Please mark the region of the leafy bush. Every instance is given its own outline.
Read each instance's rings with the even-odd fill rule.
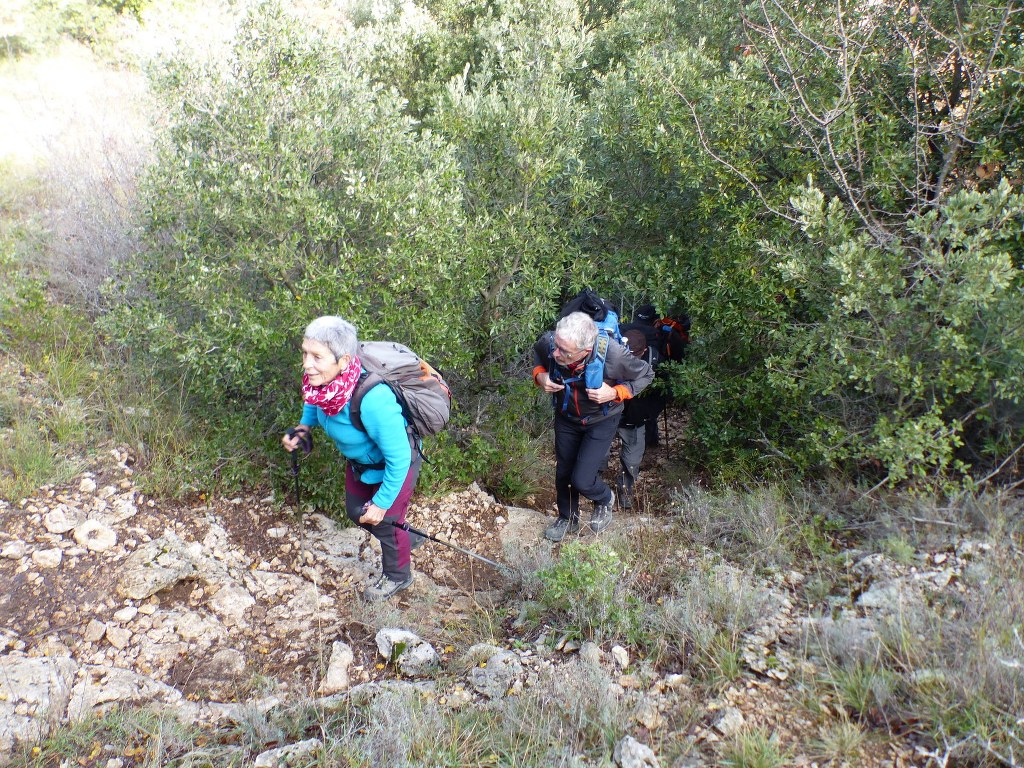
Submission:
[[[1022,254],[1019,137],[998,127],[1020,117],[1021,106],[1009,95],[1020,88],[1020,45],[1000,20],[1013,11],[1001,0],[973,4],[969,22],[942,6],[909,15],[892,6],[863,6],[859,25],[844,25],[832,7],[763,5],[744,18],[740,43],[725,49],[731,31],[718,28],[704,47],[677,44],[686,33],[671,23],[696,10],[657,2],[644,3],[645,45],[623,44],[621,66],[612,67],[592,98],[601,114],[595,149],[603,182],[623,195],[590,234],[614,276],[641,274],[636,285],[667,309],[679,303],[692,309],[696,342],[684,375],[675,380],[676,394],[692,408],[692,453],[729,479],[777,468],[807,473],[828,465],[888,485],[936,478],[962,484],[1014,468],[1014,451],[1021,442],[1019,300]],[[860,50],[856,67],[840,52]],[[610,26],[621,32],[627,13]]]
[[[589,543],[575,541],[564,545],[554,566],[539,573],[538,577],[543,586],[539,601],[562,620],[569,629],[579,636],[601,640],[622,636],[636,626],[639,620],[637,600],[630,594],[625,576],[625,562],[617,551],[600,541]]]

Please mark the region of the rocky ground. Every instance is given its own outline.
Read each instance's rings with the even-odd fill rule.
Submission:
[[[514,610],[517,602],[504,573],[433,542],[413,553],[417,580],[402,596],[391,618],[417,625],[417,632],[394,626],[398,638],[377,632],[359,592],[380,572],[377,547],[362,531],[309,512],[300,517],[268,498],[240,497],[171,504],[144,497],[136,487],[131,454],[112,447],[68,485],[43,488],[30,498],[0,504],[0,751],[40,737],[58,723],[80,719],[114,704],[151,702],[178,710],[190,720],[217,721],[257,694],[259,680],[276,680],[273,703],[290,693],[336,695],[394,676],[413,679],[468,652],[455,641],[435,649],[431,642],[450,642],[453,627],[470,627],[484,607]],[[794,679],[816,673],[800,650],[810,618],[801,614],[803,574],[792,572],[764,582],[767,606],[761,623],[743,638],[743,675],[719,696],[704,702],[699,724],[674,735],[693,743],[695,758],[750,723],[771,727],[790,745],[810,744],[817,726]],[[641,735],[674,726],[673,705],[690,687],[685,676],[638,663],[624,647],[605,648],[534,636],[472,650],[483,662],[445,696],[462,704],[533,684],[545,670],[587,661],[604,670],[619,696],[629,699],[635,723],[625,730]],[[547,563],[556,554],[540,535],[549,517],[536,510],[505,507],[476,487],[413,508],[409,520],[437,536],[494,560]],[[862,579],[857,611],[870,639],[873,618],[897,609],[908,596],[957,588],[958,574],[985,553],[965,542],[960,551],[929,554],[911,569],[879,555],[865,556],[852,568]],[[872,746],[861,765],[924,765],[908,743],[898,740]],[[656,520],[619,515],[617,529],[658,525]],[[399,641],[406,650],[397,667],[381,664]],[[818,717],[836,704],[822,699],[814,709]],[[816,764],[805,754],[793,764]]]
[[[668,548],[666,556],[714,572],[717,583],[760,593],[761,615],[740,639],[742,667],[731,683],[711,696],[686,674],[686,666],[640,659],[626,647],[580,643],[517,620],[529,574],[557,559],[559,549],[541,536],[555,510],[549,494],[531,498],[532,508],[508,508],[475,486],[442,498],[412,504],[410,523],[449,543],[503,564],[499,569],[432,541],[412,553],[417,581],[396,600],[382,605],[365,604],[360,593],[380,573],[378,546],[361,530],[265,496],[195,499],[186,504],[148,498],[138,489],[133,455],[113,445],[93,456],[69,483],[41,488],[29,498],[0,502],[0,755],[118,704],[152,704],[200,724],[240,718],[247,707],[272,708],[288,701],[364,695],[382,683],[427,685],[436,700],[454,707],[474,706],[588,669],[598,671],[608,693],[628,712],[616,760],[619,767],[662,765],[645,743],[688,744],[688,757],[672,767],[715,765],[721,744],[751,725],[775,733],[798,765],[839,765],[821,760],[813,748],[824,723],[841,717],[842,705],[803,683],[823,677],[809,637],[827,643],[841,620],[844,643],[868,655],[877,652],[879,623],[916,601],[943,601],[964,590],[961,577],[971,568],[986,568],[987,546],[967,540],[897,561],[886,555],[849,550],[844,594],[826,598],[832,610],[810,610],[805,574],[790,570],[752,582],[713,553]],[[641,513],[620,511],[606,536],[664,537],[666,490],[651,479],[674,477],[682,465],[675,427],[661,447],[648,452],[638,496]],[[936,764],[891,722],[865,743],[854,766],[895,766]],[[253,764],[284,765],[276,744]],[[111,768],[136,763],[117,756]]]

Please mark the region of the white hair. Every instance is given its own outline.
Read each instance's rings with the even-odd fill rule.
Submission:
[[[304,332],[305,338],[324,344],[338,360],[345,355],[353,357],[357,356],[358,348],[357,332],[353,325],[339,316],[322,316],[309,323]]]
[[[595,322],[592,317],[582,312],[573,312],[560,319],[555,327],[555,335],[574,344],[578,350],[588,350],[592,348],[599,333]]]

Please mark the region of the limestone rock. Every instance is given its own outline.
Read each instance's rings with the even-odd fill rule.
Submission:
[[[741,711],[734,707],[728,707],[723,709],[720,715],[714,724],[714,729],[725,738],[730,738],[735,735],[742,729],[745,724],[745,719]]]
[[[651,748],[639,742],[631,736],[626,736],[616,744],[613,753],[613,759],[618,768],[659,768],[660,765],[655,754]]]
[[[146,676],[123,669],[92,666],[84,670],[85,674],[73,687],[67,709],[67,717],[72,723],[103,712],[108,704],[143,704],[151,701],[171,706],[182,701],[183,695],[176,689]]]
[[[612,646],[611,653],[612,657],[615,663],[622,671],[629,667],[629,654],[626,649],[619,645]]]
[[[118,591],[126,597],[137,600],[144,599],[194,574],[196,570],[195,566],[181,539],[173,533],[168,532],[163,536],[148,543],[136,550],[126,559],[123,573],[118,586]]]
[[[63,558],[63,551],[59,548],[53,548],[51,549],[37,550],[32,553],[32,560],[35,565],[42,569],[52,569],[59,566]]]
[[[339,641],[333,641],[332,649],[327,671],[319,687],[320,693],[326,695],[337,693],[348,689],[351,685],[349,670],[354,660],[353,650],[346,643]]]
[[[244,623],[244,613],[256,603],[255,599],[245,588],[229,583],[224,585],[210,601],[210,607],[221,619],[228,626],[233,626]]]
[[[30,658],[19,655],[9,654],[0,657],[0,755],[11,754],[11,749],[15,742],[37,740],[48,734],[51,724],[57,720],[64,711],[70,699],[72,687],[78,664],[70,658]]]
[[[403,673],[409,676],[417,676],[429,674],[439,665],[440,659],[435,649],[427,642],[408,630],[393,628],[383,628],[376,635],[376,644],[381,655],[386,659],[394,662]]]
[[[130,641],[132,636],[132,632],[126,628],[114,625],[108,625],[106,629],[105,636],[108,642],[115,648],[120,650],[126,647]]]
[[[578,652],[581,659],[598,667],[604,659],[604,654],[600,647],[595,643],[587,641],[583,644]]]
[[[252,764],[254,768],[282,768],[288,766],[309,764],[311,761],[307,759],[323,746],[322,740],[313,738],[266,751],[258,755]]]
[[[47,531],[58,534],[62,534],[71,530],[82,521],[80,518],[70,516],[65,505],[61,504],[56,507],[45,514],[43,518],[43,524]]]
[[[27,545],[23,540],[15,539],[5,544],[0,552],[0,557],[11,559],[21,559],[27,554]]]
[[[116,544],[117,538],[116,534],[112,528],[99,520],[91,519],[83,522],[75,527],[74,534],[75,540],[82,546],[94,552],[102,552],[108,550]]]
[[[523,664],[515,653],[505,650],[500,650],[487,659],[483,666],[474,667],[470,673],[470,683],[477,692],[491,699],[503,697],[523,673]]]

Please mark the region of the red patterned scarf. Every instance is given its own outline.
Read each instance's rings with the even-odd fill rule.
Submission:
[[[304,373],[302,379],[302,390],[304,401],[322,409],[327,416],[335,416],[342,410],[349,401],[357,384],[361,371],[361,365],[358,357],[353,356],[350,364],[332,381],[322,386],[314,386],[310,384],[308,375]]]

